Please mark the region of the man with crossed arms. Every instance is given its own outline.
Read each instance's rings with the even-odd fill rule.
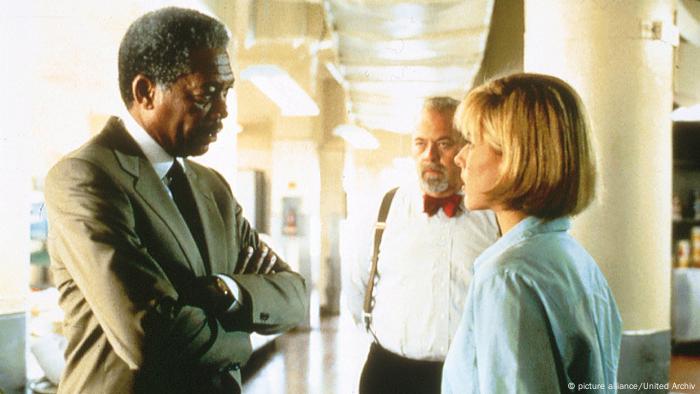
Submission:
[[[251,355],[250,332],[267,334],[291,328],[304,318],[308,305],[304,280],[267,248],[242,214],[242,210],[223,177],[214,170],[186,159],[206,152],[224,126],[222,120],[228,115],[226,97],[234,82],[227,50],[230,35],[223,24],[211,17],[188,9],[166,8],[146,14],[130,25],[119,48],[119,86],[126,109],[120,117],[112,117],[99,134],[56,164],[47,176],[45,191],[50,223],[49,248],[53,273],[65,315],[63,329],[67,339],[66,362],[58,393],[238,393],[242,390],[240,368]]]
[[[463,205],[462,184],[454,157],[466,142],[452,124],[458,101],[447,97],[432,97],[425,101],[417,128],[412,137],[412,155],[415,161],[418,174],[416,181],[400,186],[396,191],[390,206],[379,250],[376,280],[372,295],[371,323],[366,327],[363,317],[363,301],[369,277],[367,264],[363,264],[353,270],[348,300],[355,321],[368,331],[373,340],[360,378],[360,394],[384,393],[439,393],[444,359],[461,317],[474,259],[497,239],[499,232],[494,213],[487,211],[467,211]]]

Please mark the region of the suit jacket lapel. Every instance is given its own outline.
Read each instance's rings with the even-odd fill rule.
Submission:
[[[164,185],[155,172],[152,166],[145,157],[136,143],[124,128],[123,124],[116,118],[112,118],[105,128],[108,138],[116,142],[112,144],[117,159],[123,170],[134,177],[134,189],[140,195],[155,214],[164,222],[178,242],[190,268],[197,275],[205,275],[204,264],[198,250],[196,243],[189,230],[177,207],[168,194]]]
[[[185,172],[189,180],[192,187],[193,194],[204,231],[206,246],[208,251],[210,272],[217,273],[217,270],[223,270],[223,273],[232,273],[233,267],[222,266],[227,260],[225,257],[223,248],[219,245],[225,245],[224,240],[220,238],[226,234],[225,227],[218,210],[214,197],[209,189],[203,183],[203,181],[197,173],[192,168],[189,161],[186,161]]]

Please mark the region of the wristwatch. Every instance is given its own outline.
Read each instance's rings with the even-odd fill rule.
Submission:
[[[220,303],[221,312],[227,311],[236,300],[231,290],[222,278],[218,276],[214,276],[216,286],[220,293],[220,299],[216,300]]]
[[[201,277],[196,280],[201,283],[200,284],[203,297],[201,299],[201,305],[204,309],[214,314],[219,314],[227,311],[236,300],[234,294],[221,277],[213,275],[211,276]]]

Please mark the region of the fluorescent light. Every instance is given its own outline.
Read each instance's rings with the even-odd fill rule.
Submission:
[[[674,121],[700,121],[700,104],[698,104],[688,107],[680,107],[674,110],[671,114],[671,119]]]
[[[373,150],[379,148],[379,142],[370,132],[363,128],[355,125],[347,124],[342,124],[333,129],[333,134],[342,138],[352,146],[357,149],[362,149]]]
[[[326,68],[339,85],[344,86],[345,84],[345,79],[343,75],[336,65],[334,63],[330,62],[325,62],[325,66]]]
[[[277,66],[273,65],[255,65],[248,67],[241,72],[241,79],[250,81],[262,92],[279,107],[283,116],[316,116],[321,112],[314,101],[288,73]]]

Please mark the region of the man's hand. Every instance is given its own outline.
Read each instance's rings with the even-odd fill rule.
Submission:
[[[191,284],[183,294],[183,300],[186,304],[196,306],[216,315],[224,312],[229,309],[236,299],[232,292],[223,280],[217,276],[203,276],[195,278]]]
[[[271,250],[268,245],[261,241],[260,240],[258,249],[256,251],[251,247],[246,248],[241,251],[234,274],[269,274],[289,269],[288,266],[281,261],[274,251]]]

